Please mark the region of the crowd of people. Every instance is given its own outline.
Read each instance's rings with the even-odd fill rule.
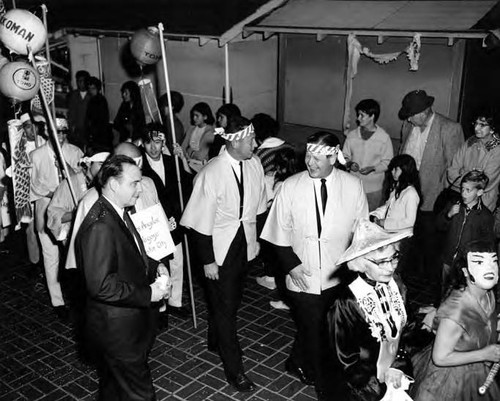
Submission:
[[[269,115],[260,113],[247,120],[235,104],[224,104],[214,114],[207,102],[196,103],[190,111],[191,129],[185,130],[178,116],[185,103],[179,91],[170,93],[175,135],[171,131],[167,95],[157,99],[163,123],[146,121],[139,88],[133,80],[122,84],[122,103],[112,124],[99,80],[80,70],[76,75],[77,89],[68,97],[68,116],[55,118],[57,145],[49,135],[43,118],[27,113],[21,118],[30,166],[30,197],[34,218],[19,225],[26,234],[30,262],[42,265],[50,300],[58,319],[66,320],[73,309],[85,344],[99,372],[99,400],[155,400],[148,359],[157,331],[168,328],[168,313],[187,319],[190,313],[183,301],[185,260],[184,233],[189,237],[195,274],[205,292],[208,309],[207,348],[219,355],[228,383],[239,392],[252,392],[259,386],[246,375],[244,356],[238,337],[238,313],[249,268],[257,259],[265,271],[256,282],[279,293],[270,306],[290,311],[297,332],[284,369],[306,385],[314,386],[318,400],[360,400],[401,399],[466,401],[480,399],[478,388],[485,382],[492,363],[499,362],[496,287],[498,280],[497,249],[500,221],[497,205],[500,176],[500,139],[495,118],[488,110],[479,111],[474,122],[475,135],[465,140],[461,125],[433,111],[434,98],[422,90],[411,91],[403,98],[399,116],[402,121],[400,146],[394,147],[392,137],[377,123],[382,109],[375,99],[364,99],[355,106],[358,127],[347,134],[343,143],[332,132],[318,131],[306,139],[305,151],[279,137],[280,125]],[[165,213],[174,246],[173,254],[156,261],[148,252],[133,220],[134,214],[159,204]],[[413,308],[406,284],[414,278],[427,280],[433,297],[425,308]],[[0,199],[7,199],[11,190],[5,175],[11,157],[4,146],[0,158]],[[500,399],[499,380],[493,378],[481,399]],[[414,339],[425,330],[432,333],[430,343],[419,347]],[[67,283],[61,279],[63,271],[72,274]],[[2,226],[0,241],[7,234]]]

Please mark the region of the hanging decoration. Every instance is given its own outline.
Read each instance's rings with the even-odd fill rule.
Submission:
[[[11,52],[22,55],[28,55],[30,49],[34,54],[41,50],[45,43],[47,32],[41,20],[29,11],[20,9],[13,9],[0,16],[0,40]]]
[[[47,102],[49,105],[53,102],[55,93],[55,85],[54,81],[51,76],[50,65],[47,59],[41,56],[35,56],[35,61],[38,72],[40,76],[40,89],[44,92]],[[35,112],[43,113],[43,109],[42,102],[40,98],[40,95],[36,95],[32,102],[32,106]]]
[[[40,85],[40,78],[38,72],[29,64],[23,61],[17,61],[5,64],[0,70],[0,92],[11,100],[14,104],[20,102],[30,100],[36,95]]]
[[[130,44],[130,49],[132,54],[141,67],[145,65],[149,65],[157,63],[161,58],[161,46],[158,34],[158,29],[155,27],[148,27],[137,31],[133,34]]]
[[[418,63],[420,58],[421,36],[419,33],[415,33],[412,41],[404,51],[378,54],[372,52],[368,47],[363,47],[354,34],[349,34],[347,40],[348,53],[347,66],[345,77],[345,87],[346,87],[344,103],[343,130],[346,135],[350,128],[350,114],[352,94],[352,86],[354,77],[357,75],[359,59],[363,55],[380,64],[387,64],[398,59],[401,54],[406,53],[410,63],[409,71],[417,71],[419,67]]]
[[[417,33],[414,36],[412,41],[406,50],[407,56],[410,62],[410,71],[417,71],[419,67],[418,63],[420,58],[421,39],[421,35]]]
[[[7,122],[8,126],[8,130],[10,147],[13,151],[11,157],[11,173],[13,181],[14,204],[17,223],[30,222],[32,215],[30,204],[30,178],[31,164],[26,150],[27,136],[22,124],[20,120],[14,119]]]

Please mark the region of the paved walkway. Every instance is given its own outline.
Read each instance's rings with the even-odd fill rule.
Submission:
[[[258,385],[257,391],[247,394],[236,392],[226,383],[218,355],[207,351],[205,336],[207,313],[200,288],[195,287],[195,293],[198,327],[194,329],[192,321],[171,317],[169,327],[158,335],[150,360],[158,400],[221,401],[229,400],[274,401],[288,400],[301,401],[312,401],[316,399],[314,388],[306,386],[284,371],[284,362],[290,349],[295,330],[293,323],[288,312],[273,309],[268,305],[275,293],[256,285],[254,278],[257,272],[254,268],[249,277],[239,315],[239,333],[244,355],[244,364],[249,377]],[[16,237],[13,244],[14,252],[9,255],[0,255],[0,401],[15,400],[95,400],[97,388],[97,376],[93,367],[85,364],[79,358],[72,325],[59,323],[50,306],[47,293],[43,286],[35,285],[37,280],[28,274],[34,269],[26,261],[25,251]],[[417,285],[416,294],[423,295]]]

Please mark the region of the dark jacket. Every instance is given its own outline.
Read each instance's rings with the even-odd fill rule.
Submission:
[[[151,304],[151,285],[156,275],[157,262],[141,254],[132,233],[110,203],[102,195],[92,207],[83,222],[76,237],[75,253],[78,267],[84,273],[86,292],[85,321],[85,330],[87,338],[98,349],[105,349],[107,354],[120,358],[143,358],[147,356],[155,337],[157,305]]]
[[[151,167],[145,154],[143,154],[143,165],[142,172],[144,176],[151,178],[156,188],[160,202],[168,218],[174,217],[177,224],[177,228],[170,232],[175,245],[179,244],[182,240],[182,232],[179,223],[181,216],[180,198],[179,197],[177,179],[173,157],[165,155],[162,155],[165,174],[165,186],[161,179],[155,171]]]
[[[490,210],[484,206],[481,200],[473,207],[469,209],[461,203],[459,212],[449,219],[447,215],[453,204],[449,204],[437,217],[436,224],[439,230],[446,231],[446,238],[444,242],[442,258],[443,262],[451,266],[455,255],[460,246],[474,240],[495,240],[493,229],[494,218]]]

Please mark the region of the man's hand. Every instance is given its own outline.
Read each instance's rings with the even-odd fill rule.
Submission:
[[[289,273],[291,277],[293,283],[302,291],[307,291],[308,287],[309,287],[308,283],[308,279],[311,275],[311,273],[309,269],[304,266],[305,265],[300,264],[290,271]]]
[[[455,215],[459,213],[460,209],[460,204],[458,203],[453,205],[447,214],[447,217],[450,219]]]
[[[368,166],[363,168],[362,168],[359,170],[360,174],[365,175],[371,174],[370,173],[375,171],[375,167],[373,166]]]
[[[216,262],[214,262],[209,264],[205,264],[204,267],[205,277],[211,280],[218,280],[219,278],[219,267]]]
[[[401,385],[401,381],[403,376],[403,372],[397,369],[391,368],[390,368],[386,371],[385,376],[385,381],[386,385],[392,384],[394,388],[398,389]]]
[[[157,277],[164,275],[170,277],[170,276],[169,272],[167,268],[163,263],[159,263],[157,269]]]
[[[162,284],[158,281],[153,282],[155,283],[150,284],[151,290],[151,302],[158,302],[164,298],[169,296],[170,291],[171,287],[170,285],[162,288]]]

